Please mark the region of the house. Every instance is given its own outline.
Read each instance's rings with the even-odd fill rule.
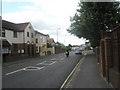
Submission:
[[[39,32],[36,30],[35,32],[36,46],[37,50],[36,53],[41,56],[47,55],[47,35]]]
[[[41,48],[41,33],[36,30],[35,33],[35,39],[36,49],[36,53],[39,57],[40,54]]]
[[[30,22],[24,23],[20,23],[18,24],[10,22],[3,20],[2,21],[2,43],[3,47],[2,51],[3,57],[3,62],[8,61],[9,61],[22,58],[25,57],[31,56],[35,56],[35,33],[33,28]]]
[[[50,45],[55,45],[55,42],[53,38],[49,38],[48,41],[48,43],[52,44]]]
[[[14,23],[4,20],[2,20],[2,45],[3,49],[2,47],[3,62],[10,61],[17,59],[17,60],[22,58],[29,57],[38,56],[42,56],[46,55],[55,54],[55,48],[53,47],[48,47],[49,46],[48,44],[50,44],[52,46],[55,44],[55,43],[53,38],[50,38],[48,34],[44,34],[39,32],[33,28],[30,22],[22,23]]]
[[[47,55],[55,54],[55,43],[53,38],[49,38],[51,37],[48,35],[47,36]]]
[[[55,43],[53,38],[49,38],[51,37],[47,34],[45,34],[41,33],[36,30],[35,31],[35,38],[36,40],[35,41],[37,50],[36,48],[36,54],[40,56],[51,55],[51,54],[55,54],[55,47],[53,47],[54,43]]]

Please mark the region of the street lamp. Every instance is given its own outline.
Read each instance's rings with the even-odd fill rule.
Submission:
[[[3,64],[2,57],[2,0],[0,2],[0,11],[1,9],[0,14],[0,38],[1,36],[0,41],[0,89],[2,89],[2,62]]]
[[[58,30],[60,30],[60,28],[58,28],[57,31],[57,43],[58,41]]]
[[[64,37],[64,45],[66,43],[65,40],[66,34]]]

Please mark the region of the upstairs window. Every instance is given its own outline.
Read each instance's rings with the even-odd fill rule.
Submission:
[[[33,33],[31,33],[31,37],[33,38]]]
[[[38,43],[38,39],[36,39],[36,45]]]
[[[29,32],[27,32],[27,37],[29,37]]]
[[[0,37],[1,35],[2,34],[2,37],[5,37],[5,29],[2,29],[2,33],[1,34],[1,29],[0,32]]]
[[[17,38],[17,32],[15,31],[13,31],[13,37],[16,38]]]

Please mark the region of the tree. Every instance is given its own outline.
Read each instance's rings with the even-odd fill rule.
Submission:
[[[71,50],[72,46],[71,44],[68,44],[68,46],[66,46],[66,50]]]
[[[116,27],[120,22],[120,9],[119,4],[120,6],[119,2],[83,2],[79,3],[79,10],[78,8],[76,13],[72,18],[71,16],[70,22],[71,20],[71,24],[68,30],[67,31],[72,34],[73,34],[78,37],[80,38],[82,37],[90,41],[90,42],[93,47],[98,46],[99,46],[101,37],[101,32],[108,32],[112,30],[112,28]]]
[[[67,45],[70,47],[72,47],[72,45],[70,44]]]
[[[47,48],[52,48],[53,46],[49,43],[47,43]]]

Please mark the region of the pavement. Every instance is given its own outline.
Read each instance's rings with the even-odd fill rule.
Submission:
[[[96,57],[95,59],[95,55],[92,51],[91,49],[90,51],[86,51],[86,53],[83,58],[82,58],[78,64],[78,65],[74,72],[71,76],[67,82],[64,86],[64,88],[112,88],[112,86],[106,81],[105,80],[102,76],[100,70],[100,66],[97,62]]]

